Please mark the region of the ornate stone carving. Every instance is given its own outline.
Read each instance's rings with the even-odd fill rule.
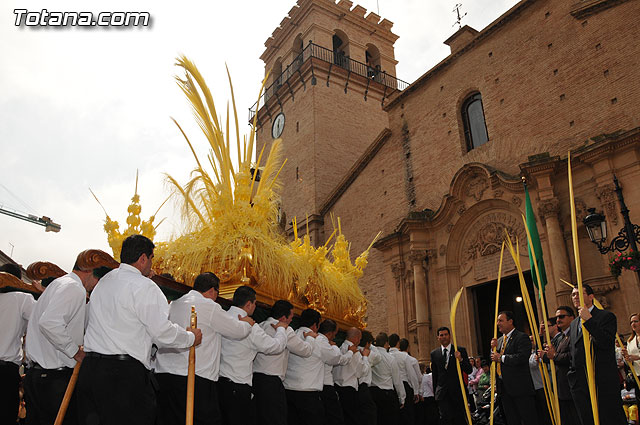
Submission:
[[[417,265],[422,265],[423,262],[427,256],[427,251],[421,250],[412,250],[409,255],[409,259],[411,263],[412,266]]]
[[[457,212],[460,216],[461,215],[466,211],[466,206],[464,204],[460,204],[457,210]]]
[[[439,254],[440,256],[444,256],[446,253],[447,248],[446,245],[442,244],[439,248]]]
[[[462,255],[463,263],[467,263],[483,256],[487,256],[499,252],[505,235],[505,230],[509,233],[515,246],[516,236],[522,247],[526,238],[525,230],[522,221],[513,215],[505,212],[498,212],[485,215],[469,227],[473,230],[467,236]],[[521,249],[521,254],[526,255],[526,249]]]
[[[553,199],[542,200],[539,204],[539,208],[538,212],[539,216],[546,219],[548,217],[558,217],[559,211],[559,202],[557,198],[551,198]]]
[[[471,175],[467,182],[465,191],[465,195],[469,197],[473,197],[477,202],[481,200],[484,192],[489,187],[489,183],[485,175],[479,173]]]
[[[603,209],[606,215],[614,226],[618,224],[618,216],[616,206],[616,196],[613,184],[608,185],[600,186],[595,188],[595,193],[597,197],[600,201]]]
[[[427,254],[428,262],[429,265],[437,264],[437,261],[438,253],[436,249],[430,249],[425,253]]]
[[[512,198],[512,203],[518,207],[522,204],[522,199],[519,197],[515,195]]]
[[[494,191],[494,198],[501,198],[503,196],[504,192],[502,189],[498,189]]]
[[[579,223],[581,223],[584,218],[587,214],[587,207],[585,201],[584,201],[580,198],[575,198],[575,204],[576,218]]]
[[[405,263],[401,261],[400,262],[392,264],[391,267],[392,274],[396,284],[396,289],[399,289],[401,287],[404,280],[405,274]]]
[[[446,227],[446,231],[447,233],[451,233],[452,229],[453,229],[454,225],[453,223],[449,223]]]

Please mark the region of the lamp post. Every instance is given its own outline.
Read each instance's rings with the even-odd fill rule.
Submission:
[[[602,255],[615,250],[619,252],[623,252],[629,248],[634,251],[638,251],[637,245],[640,240],[640,226],[631,223],[629,216],[629,210],[625,204],[623,195],[616,176],[614,175],[614,180],[615,189],[620,205],[621,213],[624,220],[624,226],[619,231],[617,236],[612,239],[609,245],[604,244],[607,237],[607,227],[604,215],[595,212],[595,208],[588,208],[589,213],[583,220],[591,241],[597,245],[599,251]],[[640,280],[640,270],[636,271]]]

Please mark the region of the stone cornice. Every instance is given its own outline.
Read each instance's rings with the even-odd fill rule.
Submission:
[[[582,0],[575,4],[572,8],[570,13],[574,18],[579,19],[583,19],[594,14],[598,13],[607,9],[628,1],[629,0]]]

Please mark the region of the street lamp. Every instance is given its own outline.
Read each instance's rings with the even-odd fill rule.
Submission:
[[[607,228],[604,214],[596,213],[595,208],[588,208],[589,213],[583,220],[591,241],[598,247],[599,252],[603,255],[615,250],[622,253],[629,248],[634,251],[638,251],[637,244],[640,240],[640,226],[631,223],[629,216],[629,210],[625,204],[623,195],[616,176],[614,174],[614,183],[615,189],[620,205],[621,213],[624,220],[624,225],[609,245],[605,245],[607,234]],[[640,279],[640,270],[637,270],[638,276]]]

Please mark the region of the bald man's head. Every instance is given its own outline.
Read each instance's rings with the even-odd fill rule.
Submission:
[[[353,343],[354,345],[358,345],[360,341],[361,337],[362,334],[360,330],[354,327],[348,329],[346,335],[346,339]]]

